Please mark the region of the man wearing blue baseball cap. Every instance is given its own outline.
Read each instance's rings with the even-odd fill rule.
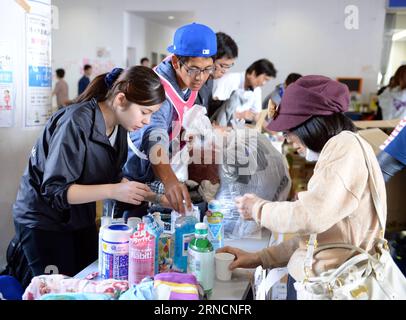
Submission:
[[[185,185],[179,181],[172,168],[169,159],[171,151],[171,142],[179,140],[181,131],[184,111],[193,106],[197,97],[198,92],[214,71],[214,57],[217,51],[216,35],[212,29],[202,24],[193,23],[181,27],[176,30],[172,45],[168,46],[168,51],[172,54],[159,64],[155,69],[164,86],[167,99],[162,105],[159,111],[153,114],[149,125],[140,130],[130,133],[129,154],[124,170],[126,178],[149,183],[157,179],[163,183],[166,195],[173,209],[181,213],[185,213],[185,204],[187,209],[191,209],[191,202],[189,193]]]

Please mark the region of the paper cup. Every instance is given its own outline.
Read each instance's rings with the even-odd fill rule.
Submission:
[[[229,265],[232,263],[235,258],[236,257],[232,254],[228,253],[216,253],[215,256],[215,261],[216,275],[217,279],[224,281],[228,281],[230,280],[232,275],[232,271],[229,269]]]

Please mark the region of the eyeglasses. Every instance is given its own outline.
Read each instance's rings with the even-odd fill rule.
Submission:
[[[206,75],[211,75],[214,71],[214,66],[203,69],[195,68],[191,68],[181,61],[179,61],[181,65],[183,65],[184,66],[187,73],[190,77],[195,77],[200,76],[201,72],[202,73]]]
[[[216,63],[216,66],[217,64],[220,68],[228,70],[229,69],[233,67],[234,65],[234,63],[233,63],[229,65],[228,64]]]

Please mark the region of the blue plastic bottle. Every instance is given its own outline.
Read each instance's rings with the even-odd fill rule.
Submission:
[[[185,216],[181,216],[181,215],[174,211],[173,211],[171,215],[172,225],[174,232],[174,236],[175,242],[174,247],[174,251],[173,270],[180,272],[187,272],[187,268],[188,248],[189,244],[194,237],[195,225],[199,222],[193,214],[193,212],[187,212]]]

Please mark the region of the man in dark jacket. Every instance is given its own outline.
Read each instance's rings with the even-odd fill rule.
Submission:
[[[92,66],[88,64],[86,64],[83,69],[84,74],[80,79],[78,83],[78,95],[79,95],[85,91],[90,82],[90,77],[92,73]]]

